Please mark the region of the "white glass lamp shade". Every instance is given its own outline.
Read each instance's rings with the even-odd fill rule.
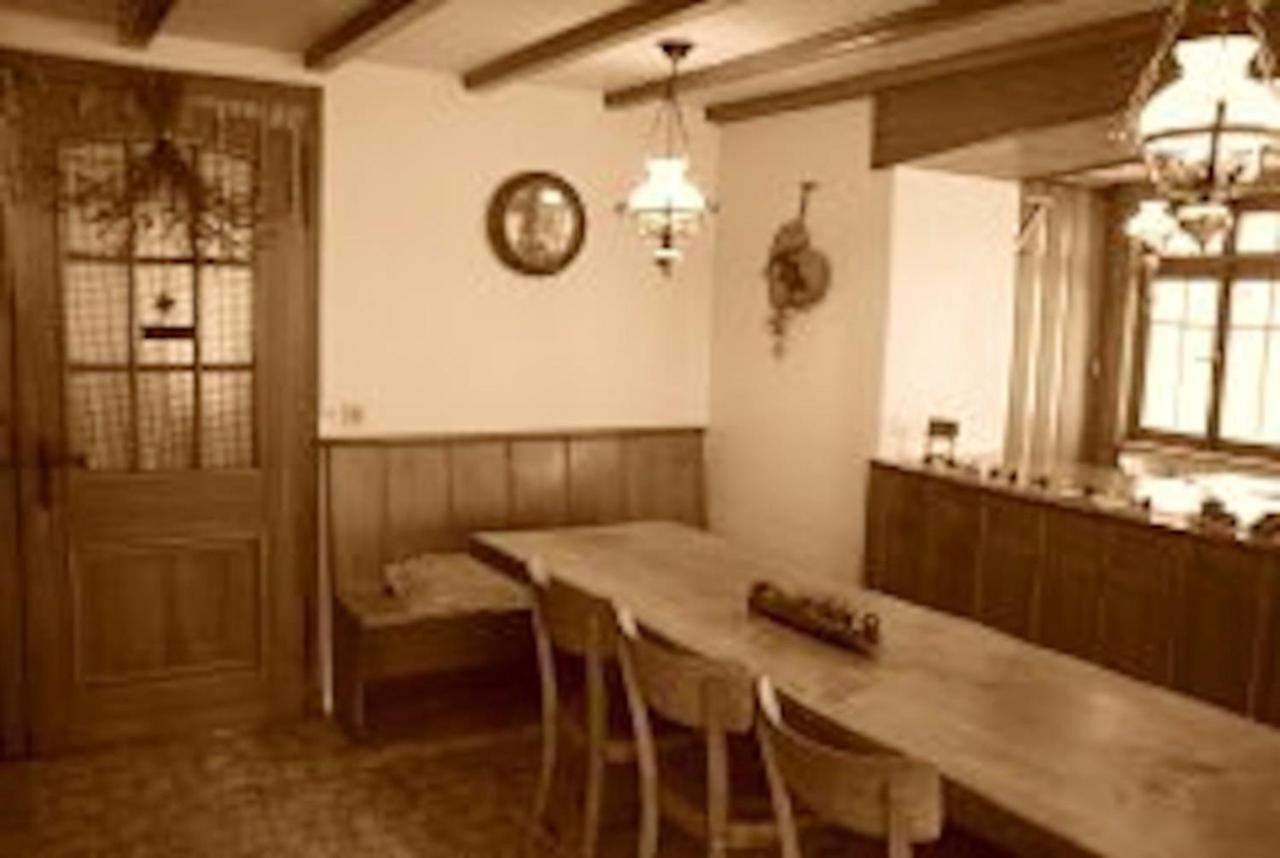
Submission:
[[[1163,254],[1177,235],[1181,228],[1168,203],[1162,200],[1145,200],[1140,203],[1137,210],[1126,223],[1125,232],[1132,239],[1139,241],[1149,250],[1157,254]]]
[[[1257,181],[1261,172],[1263,155],[1280,133],[1280,97],[1270,84],[1253,76],[1250,66],[1262,46],[1252,35],[1214,35],[1180,41],[1173,50],[1181,73],[1177,79],[1153,95],[1140,114],[1138,126],[1141,145],[1155,183],[1171,192],[1203,196],[1206,190],[1230,192],[1233,187]]]
[[[709,208],[705,196],[687,177],[688,161],[684,158],[650,158],[647,162],[647,177],[629,196],[626,207],[628,214],[636,220],[642,235],[656,244],[655,256],[660,266],[666,269],[680,257],[679,245],[697,232]]]

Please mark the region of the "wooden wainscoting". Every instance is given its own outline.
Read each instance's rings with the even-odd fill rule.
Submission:
[[[397,734],[405,722],[433,731],[444,709],[469,707],[472,712],[503,710],[517,718],[522,709],[536,716],[537,684],[527,608],[501,603],[433,611],[429,605],[409,604],[386,593],[383,571],[388,564],[430,553],[438,571],[482,575],[483,569],[466,572],[469,536],[476,531],[604,524],[632,520],[673,520],[701,527],[704,523],[703,429],[660,429],[556,432],[535,434],[363,439],[325,442],[328,569],[332,579],[332,684],[335,717],[354,736]],[[477,691],[486,699],[483,707],[467,701]],[[486,730],[485,717],[476,715],[474,727]]]
[[[664,519],[702,526],[705,520],[703,478],[703,429],[666,428],[501,435],[326,440],[328,548],[336,592],[380,589],[383,565],[425,552],[465,552],[469,535],[477,530],[601,524],[631,520]]]

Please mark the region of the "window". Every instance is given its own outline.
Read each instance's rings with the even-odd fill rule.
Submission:
[[[1135,421],[1137,435],[1171,438],[1212,447],[1280,447],[1280,205],[1276,208],[1239,211],[1233,232],[1217,246],[1201,249],[1189,242],[1170,251],[1144,285]]]
[[[155,228],[156,218],[146,214],[158,201],[142,197],[134,217],[105,223],[85,206],[68,205],[59,220],[65,369],[64,390],[68,434],[74,450],[84,456],[87,469],[101,471],[175,471],[201,469],[252,468],[256,463],[255,414],[254,281],[250,242],[194,238],[194,230]],[[64,183],[124,182],[129,143],[103,142],[66,145],[60,153]],[[248,160],[190,147],[185,154],[216,187],[249,187],[253,167]]]

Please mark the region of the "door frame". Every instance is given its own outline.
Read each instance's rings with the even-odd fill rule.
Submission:
[[[22,231],[23,203],[0,202],[0,693],[0,760],[35,754],[36,719],[42,707],[33,684],[32,663],[44,630],[35,627],[48,612],[33,604],[32,576],[61,573],[59,568],[34,569],[49,562],[48,544],[61,544],[66,557],[65,480],[57,481],[55,513],[37,512],[34,470],[20,465],[35,460],[35,430],[49,413],[61,413],[61,406],[46,399],[57,385],[41,384],[36,368],[49,363],[38,351],[61,348],[59,341],[18,322],[57,297],[43,294],[36,309],[23,305],[16,278],[22,270],[56,289],[60,282],[51,254],[32,254],[30,241],[4,243]],[[290,535],[280,574],[287,577],[288,604],[273,606],[276,616],[287,615],[297,632],[285,645],[290,661],[275,702],[279,711],[316,711],[320,697],[316,622],[318,530],[317,509],[319,278],[319,219],[323,93],[319,87],[215,76],[171,70],[182,77],[191,93],[250,99],[268,97],[307,109],[308,132],[299,143],[298,203],[292,232],[303,265],[294,282],[293,310],[287,321],[273,316],[269,321],[287,324],[289,372],[296,388],[290,396],[260,398],[259,405],[281,421],[280,434],[294,446],[267,479],[270,530]],[[31,72],[37,80],[113,87],[154,69],[0,49],[0,67]]]

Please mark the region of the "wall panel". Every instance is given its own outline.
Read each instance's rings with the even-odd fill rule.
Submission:
[[[327,443],[328,548],[336,591],[371,593],[383,586],[382,570],[387,563],[421,553],[465,550],[469,533],[479,530],[604,524],[629,520],[672,520],[699,526],[704,522],[702,429],[655,429],[499,435],[334,440]]]

